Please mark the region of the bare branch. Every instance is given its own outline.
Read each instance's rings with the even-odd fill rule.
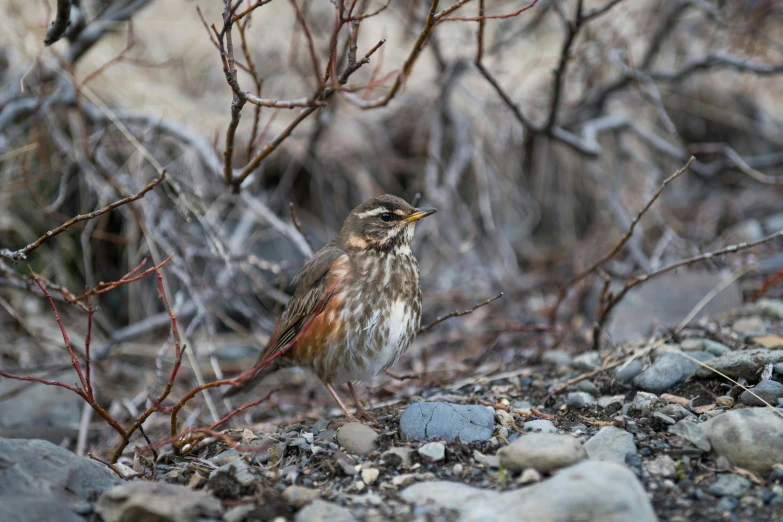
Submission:
[[[47,30],[46,33],[44,42],[46,46],[51,45],[60,40],[65,33],[70,23],[70,17],[72,4],[72,0],[57,0],[56,16]]]
[[[463,316],[471,313],[477,309],[486,305],[502,297],[505,294],[502,292],[497,295],[479,303],[478,303],[469,309],[461,311],[455,311],[443,316],[439,317],[430,323],[420,328],[417,333],[418,335],[430,329],[439,323],[454,317]]]

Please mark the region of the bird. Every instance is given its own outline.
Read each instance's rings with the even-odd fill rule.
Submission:
[[[359,417],[371,422],[375,420],[362,406],[353,385],[372,378],[396,363],[412,342],[420,326],[422,303],[418,262],[411,249],[417,221],[438,211],[431,207],[416,208],[397,196],[386,194],[372,198],[353,209],[345,220],[338,235],[310,258],[291,282],[294,290],[255,366],[238,378],[236,386],[224,395],[230,396],[250,388],[281,367],[298,366],[312,371],[324,384],[350,422],[357,422],[335,390],[335,386],[347,384]]]

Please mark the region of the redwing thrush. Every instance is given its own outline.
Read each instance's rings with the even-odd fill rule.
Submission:
[[[346,219],[338,236],[325,246],[310,259],[292,281],[295,291],[282,314],[269,343],[259,359],[259,370],[238,388],[247,388],[281,366],[295,365],[312,370],[324,383],[347,417],[354,419],[334,389],[334,385],[347,383],[360,415],[371,420],[356,396],[352,383],[369,379],[393,365],[410,345],[420,325],[421,311],[421,298],[418,263],[411,250],[416,221],[437,211],[433,208],[415,208],[396,196],[382,195],[371,199],[355,208]],[[264,367],[262,361],[272,358],[284,349],[280,358]],[[232,395],[239,390],[234,389],[225,395]]]

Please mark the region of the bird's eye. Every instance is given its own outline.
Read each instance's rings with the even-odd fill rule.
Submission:
[[[382,212],[384,213],[380,214],[380,219],[385,222],[390,222],[392,218],[392,217],[391,213],[387,212]]]

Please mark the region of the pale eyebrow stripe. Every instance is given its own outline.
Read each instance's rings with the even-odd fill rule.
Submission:
[[[394,214],[401,216],[405,216],[407,214],[404,210],[400,209],[396,209],[395,211],[394,209]]]
[[[377,208],[361,213],[357,214],[357,217],[362,219],[368,217],[375,216],[388,211],[385,207],[377,207]]]

